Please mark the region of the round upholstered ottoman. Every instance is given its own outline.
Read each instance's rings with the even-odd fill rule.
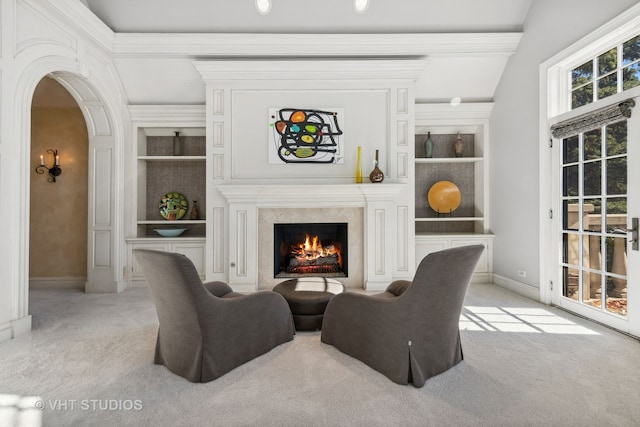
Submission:
[[[284,297],[288,303],[293,316],[296,329],[302,331],[317,330],[321,329],[324,312],[328,303],[334,295],[344,292],[344,286],[338,281],[330,278],[314,277],[287,280],[276,285],[273,290]]]

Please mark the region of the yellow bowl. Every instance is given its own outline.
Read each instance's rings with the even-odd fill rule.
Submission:
[[[451,213],[458,207],[461,201],[461,194],[459,188],[453,183],[449,181],[438,181],[430,189],[428,193],[428,203],[433,210],[439,213]]]

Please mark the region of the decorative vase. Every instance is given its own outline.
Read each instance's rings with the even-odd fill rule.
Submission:
[[[428,132],[427,138],[424,143],[425,147],[425,158],[431,158],[433,157],[433,153],[434,143],[430,136],[430,132]]]
[[[369,178],[372,183],[380,183],[382,182],[384,178],[384,174],[383,173],[379,168],[379,159],[378,154],[379,156],[379,150],[376,150],[374,168],[371,173],[370,172]]]
[[[175,156],[179,156],[182,154],[181,151],[181,143],[180,132],[176,131],[175,130],[175,135],[173,138],[173,155]]]
[[[454,146],[455,156],[458,157],[462,157],[463,155],[464,147],[464,143],[461,137],[459,131],[454,142]]]
[[[192,206],[190,217],[191,220],[198,220],[199,218],[199,212],[197,202],[198,201],[194,200]]]
[[[356,183],[361,183],[363,182],[362,173],[361,152],[361,146],[358,146],[357,151],[356,173]]]

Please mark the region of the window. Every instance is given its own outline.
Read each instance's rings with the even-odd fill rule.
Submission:
[[[571,110],[640,85],[640,34],[582,64],[571,70],[570,75],[571,86],[570,90]]]

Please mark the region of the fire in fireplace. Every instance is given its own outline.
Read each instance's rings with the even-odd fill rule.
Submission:
[[[274,224],[274,278],[311,276],[330,277],[348,277],[347,258],[348,247],[347,242],[347,223],[298,223],[294,224]]]

